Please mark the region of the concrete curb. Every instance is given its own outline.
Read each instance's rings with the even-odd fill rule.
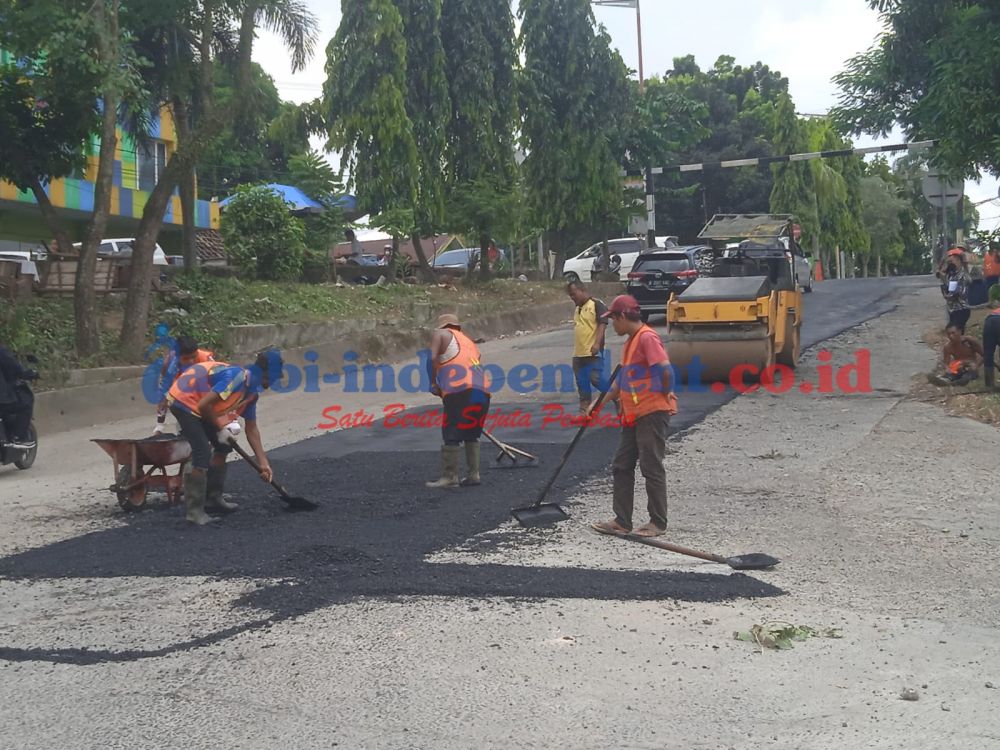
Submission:
[[[36,393],[34,418],[38,431],[42,435],[141,417],[148,414],[152,428],[155,409],[143,396],[140,377],[124,380]],[[341,372],[345,353],[357,352],[359,363],[373,362],[391,364],[412,358],[417,350],[427,347],[430,325],[418,328],[402,328],[387,326],[352,332],[337,339],[283,349],[286,361],[293,365],[318,364],[321,372]],[[572,302],[566,301],[463,320],[463,328],[471,337],[488,339],[523,331],[535,331],[558,327],[572,318]],[[315,353],[319,359],[306,361],[306,353]]]

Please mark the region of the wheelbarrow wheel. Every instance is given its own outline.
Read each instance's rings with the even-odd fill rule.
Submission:
[[[128,512],[135,512],[143,509],[146,505],[146,489],[144,485],[140,485],[131,489],[127,489],[133,480],[130,467],[126,465],[122,465],[119,471],[116,493],[119,505],[124,510]]]

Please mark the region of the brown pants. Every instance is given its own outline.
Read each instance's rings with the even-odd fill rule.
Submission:
[[[635,468],[637,461],[645,481],[650,520],[660,529],[665,530],[667,526],[666,476],[664,467],[665,445],[669,424],[669,414],[664,410],[638,418],[632,426],[623,426],[621,434],[620,443],[613,461],[613,505],[617,522],[626,528],[632,529],[635,481]]]

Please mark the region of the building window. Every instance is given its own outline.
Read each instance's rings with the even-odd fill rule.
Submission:
[[[151,192],[162,175],[166,165],[166,147],[165,143],[158,141],[143,143],[139,143],[137,148],[138,176],[138,186],[141,191]]]

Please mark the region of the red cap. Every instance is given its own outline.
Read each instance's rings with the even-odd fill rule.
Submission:
[[[948,251],[948,256],[960,256],[964,255],[964,251],[961,248],[955,247]]]
[[[632,295],[619,295],[613,301],[607,313],[602,318],[606,319],[612,315],[631,312],[636,313],[640,312],[640,307],[638,302]]]

